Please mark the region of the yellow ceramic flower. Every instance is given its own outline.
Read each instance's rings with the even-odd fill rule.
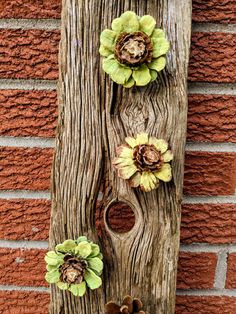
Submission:
[[[114,166],[118,169],[118,175],[122,178],[128,180],[132,187],[140,187],[142,191],[148,192],[159,187],[159,180],[166,182],[169,182],[172,178],[172,174],[171,167],[169,163],[173,158],[173,154],[168,148],[168,143],[164,140],[153,137],[149,137],[147,133],[139,133],[136,138],[128,137],[125,140],[127,144],[117,147],[117,153],[118,157],[115,158],[113,162]]]
[[[103,63],[103,70],[118,84],[122,85],[127,88],[130,88],[135,85],[138,86],[144,86],[157,78],[157,73],[163,70],[166,64],[165,56],[169,49],[170,45],[163,30],[156,28],[156,21],[152,16],[146,15],[141,17],[137,16],[135,12],[127,11],[118,18],[112,21],[112,29],[106,29],[101,33],[100,40],[101,45],[99,51],[104,58]]]

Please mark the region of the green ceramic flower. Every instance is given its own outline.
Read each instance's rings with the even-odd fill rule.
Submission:
[[[82,297],[85,294],[87,286],[93,290],[99,288],[102,283],[100,276],[102,273],[103,268],[102,255],[99,246],[88,240],[86,237],[83,236],[78,238],[78,240],[67,240],[55,247],[55,251],[49,251],[45,257],[47,272],[45,276],[46,281],[51,284],[54,283],[62,290],[69,290],[73,295]]]
[[[144,86],[157,78],[157,73],[164,69],[166,62],[165,55],[169,49],[169,43],[163,30],[155,28],[156,22],[152,16],[147,15],[140,17],[131,11],[127,11],[118,18],[112,21],[112,30],[106,29],[101,33],[100,40],[101,45],[99,51],[104,58],[103,63],[103,68],[106,73],[110,75],[111,79],[117,83],[129,88],[135,85],[138,86]]]

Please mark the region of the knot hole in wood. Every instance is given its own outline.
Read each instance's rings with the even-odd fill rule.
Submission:
[[[135,224],[135,215],[134,210],[129,202],[125,201],[113,200],[108,205],[105,210],[104,217],[105,225],[108,232],[115,234],[119,234],[119,235],[128,233],[132,230]]]

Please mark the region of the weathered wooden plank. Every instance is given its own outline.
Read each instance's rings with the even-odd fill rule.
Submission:
[[[175,288],[179,241],[180,208],[182,192],[184,149],[186,129],[187,105],[186,86],[191,27],[191,0],[126,0],[116,1],[94,0],[85,1],[73,0],[64,0],[62,14],[62,37],[60,49],[60,77],[59,82],[60,114],[53,175],[52,210],[50,241],[52,247],[58,242],[84,234],[93,240],[101,243],[105,257],[104,286],[97,291],[88,293],[85,298],[79,299],[52,287],[51,313],[63,313],[104,314],[104,303],[112,299],[119,302],[128,293],[143,300],[145,311],[150,314],[159,313],[174,314]],[[135,88],[128,90],[116,85],[103,73],[98,52],[100,31],[110,26],[112,20],[126,10],[134,10],[138,15],[151,14],[165,30],[172,47],[167,58],[167,67],[159,77],[157,82],[143,88]],[[168,140],[175,157],[172,163],[173,169],[173,180],[167,184],[161,184],[158,190],[148,193],[132,190],[125,182],[118,178],[111,165],[111,159],[115,154],[115,147],[124,142],[124,137],[144,130],[154,136]],[[106,223],[107,229],[98,239],[95,227],[95,204],[104,167],[108,186],[104,195],[104,203],[112,202],[116,200],[127,202],[135,211],[136,223],[132,230],[125,234],[115,234]]]

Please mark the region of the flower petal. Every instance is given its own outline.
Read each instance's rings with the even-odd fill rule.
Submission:
[[[61,252],[66,253],[64,252],[68,252],[67,251],[64,246],[63,244],[58,244],[57,246],[56,244],[55,251],[60,253]]]
[[[62,244],[62,245],[64,248],[65,252],[70,252],[74,250],[77,245],[75,241],[74,240],[68,239],[69,240],[65,240]]]
[[[69,286],[67,283],[61,282],[57,282],[57,287],[62,290],[66,290],[70,287]]]
[[[158,181],[154,175],[153,173],[145,172],[143,172],[141,177],[140,184],[141,190],[145,192],[149,192],[154,189],[157,188],[159,182]]]
[[[145,15],[143,16],[142,16],[139,22],[140,26],[140,30],[144,32],[149,36],[151,35],[154,30],[156,23],[155,19],[151,16],[149,15]]]
[[[47,264],[46,266],[46,270],[49,271],[55,270],[58,269],[59,265],[58,264],[56,265],[51,265]]]
[[[58,269],[56,269],[51,271],[50,271],[46,273],[45,278],[45,279],[47,282],[53,284],[51,283],[55,283],[59,281],[60,277],[60,273]]]
[[[113,163],[114,166],[118,168],[129,166],[134,164],[134,162],[132,158],[114,158],[112,163]]]
[[[166,61],[165,57],[161,57],[157,59],[155,59],[150,63],[148,65],[149,68],[158,72],[159,72],[164,69],[166,65]]]
[[[84,281],[79,284],[74,284],[70,285],[69,290],[74,296],[78,296],[81,297],[85,294],[86,290],[86,284]]]
[[[91,253],[89,256],[89,258],[93,257],[97,257],[100,253],[100,248],[97,244],[91,243],[92,252]]]
[[[75,253],[84,258],[86,258],[90,255],[92,251],[91,244],[85,241],[84,242],[80,242],[76,247],[75,249]]]
[[[117,35],[116,32],[113,31],[108,29],[106,29],[101,33],[100,37],[100,41],[103,46],[113,51],[115,43],[116,35]]]
[[[122,66],[118,63],[118,67],[111,73],[111,77],[113,81],[114,81],[118,84],[122,85],[129,81],[130,78],[132,74],[132,70],[130,68]]]
[[[172,177],[172,173],[170,164],[166,163],[165,163],[159,172],[156,172],[154,173],[157,178],[165,182],[167,182],[171,181]]]
[[[170,47],[170,44],[168,40],[164,38],[161,38],[153,40],[153,58],[157,58],[161,56],[166,54],[168,51]]]
[[[123,305],[127,306],[128,310],[129,313],[133,313],[133,298],[130,296],[128,295],[124,297],[122,304]]]
[[[151,137],[149,140],[149,144],[153,144],[163,155],[167,150],[168,148],[168,144],[165,140],[161,139],[158,139],[154,137]]]
[[[89,268],[90,268],[94,271],[95,271],[99,274],[101,274],[103,269],[103,263],[99,258],[95,257],[95,258],[88,259],[88,264]]]
[[[151,70],[150,73],[152,78],[151,81],[155,81],[156,80],[158,75],[156,71],[155,70]]]
[[[128,179],[132,177],[133,174],[137,172],[138,169],[137,168],[135,165],[129,165],[131,166],[127,166],[119,169],[118,172],[118,176],[124,179]]]
[[[112,25],[112,30],[116,32],[117,33],[121,33],[123,30],[123,23],[121,18],[117,18],[113,20]]]
[[[148,133],[142,132],[144,133],[141,133],[137,134],[136,141],[137,145],[142,144],[147,144],[148,142]]]
[[[142,312],[139,312],[142,308],[143,306],[142,302],[140,302],[142,301],[136,298],[134,298],[133,302],[134,312],[138,312],[141,313]]]
[[[116,151],[119,157],[126,158],[133,158],[133,150],[131,148],[124,146],[126,145],[120,145],[122,146],[118,146],[116,149]]]
[[[81,236],[75,241],[78,243],[86,241],[88,242],[88,240],[86,236]]]
[[[151,37],[153,40],[163,38],[165,38],[165,32],[161,29],[156,29],[158,28],[154,29],[153,33],[152,33]]]
[[[133,70],[133,75],[132,73],[133,78],[135,81],[137,86],[144,86],[148,84],[151,80],[152,79],[150,73],[149,69],[146,64],[142,64],[137,70]]]
[[[109,302],[105,305],[105,308],[107,314],[113,313],[111,314],[120,314],[120,306],[116,304],[112,301],[111,301]]]
[[[90,289],[93,290],[98,288],[102,285],[102,281],[100,277],[95,274],[91,269],[87,269],[85,272],[84,277],[87,284]]]
[[[122,31],[129,33],[131,33],[139,30],[139,23],[137,15],[134,13],[136,12],[128,11],[124,13],[123,13],[120,18],[122,20],[122,24],[123,28]]]
[[[134,86],[135,84],[135,82],[133,78],[131,76],[130,79],[127,81],[128,82],[123,85],[125,88],[130,88]]]
[[[173,153],[169,150],[168,150],[162,155],[164,162],[168,162],[172,160],[173,158]]]
[[[63,262],[63,255],[61,254],[57,254],[57,253],[53,251],[48,251],[44,259],[47,264],[52,266],[56,266],[62,264]]]
[[[133,148],[137,145],[138,145],[135,138],[131,137],[126,137],[125,140],[128,145]]]
[[[129,181],[130,186],[134,188],[138,187],[140,184],[141,179],[141,175],[140,172],[136,172],[131,178]]]
[[[111,74],[117,69],[119,64],[118,63],[113,57],[113,59],[111,58],[107,58],[103,60],[103,69],[106,73],[110,75]]]
[[[99,49],[99,52],[101,56],[106,57],[108,57],[111,53],[112,55],[112,51],[105,47],[106,46],[101,45]]]

